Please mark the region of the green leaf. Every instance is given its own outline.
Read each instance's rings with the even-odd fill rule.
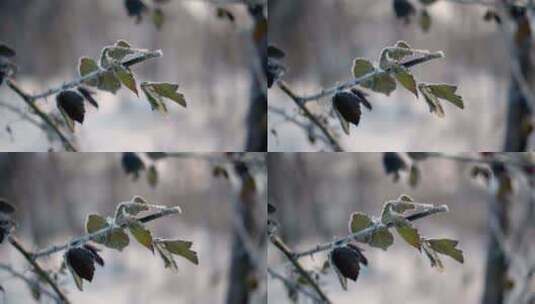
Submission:
[[[416,209],[415,208],[415,204],[411,201],[406,200],[407,198],[407,196],[402,196],[398,199],[401,201],[397,202],[393,202],[391,206],[391,209],[396,212],[401,214],[408,210]]]
[[[193,264],[198,265],[198,259],[197,254],[196,252],[191,250],[192,242],[179,240],[164,240],[166,241],[162,241],[162,242],[167,250],[173,254],[181,256],[193,263]]]
[[[147,173],[147,180],[150,186],[154,188],[157,185],[158,181],[158,172],[154,165],[152,165],[148,168]]]
[[[419,24],[422,29],[424,32],[428,32],[431,26],[432,21],[431,18],[431,17],[426,9],[422,9],[420,13],[419,20]]]
[[[391,233],[389,232],[387,228],[380,228],[373,233],[371,239],[369,243],[369,245],[373,247],[380,248],[386,251],[388,247],[390,247],[393,243],[393,237]]]
[[[107,234],[105,243],[104,244],[106,247],[118,250],[118,251],[122,251],[123,249],[129,245],[129,238],[127,234],[125,233],[123,229],[118,228],[114,228]]]
[[[129,214],[134,216],[140,213],[140,212],[149,210],[148,202],[143,198],[140,196],[134,196],[132,200],[130,202],[126,203],[124,207],[124,211]]]
[[[398,199],[399,201],[410,202],[414,202],[414,199],[408,195],[406,194],[402,194]],[[413,206],[409,209],[413,209],[414,208],[414,204]],[[397,211],[401,213],[404,211]]]
[[[442,84],[437,84],[435,85],[429,85],[427,86],[432,94],[439,98],[447,100],[456,106],[461,109],[464,109],[464,104],[461,96],[456,94],[455,93],[457,89],[457,87],[452,85]]]
[[[376,70],[373,65],[370,61],[369,61],[363,58],[356,58],[353,63],[352,71],[355,78],[359,78]]]
[[[87,217],[86,222],[86,232],[90,234],[107,227],[108,225],[106,219],[99,215],[95,214],[91,214]]]
[[[440,258],[434,249],[431,248],[428,241],[424,240],[422,244],[422,248],[424,249],[424,252],[430,261],[431,267],[436,267],[441,273],[444,269],[442,262]]]
[[[457,249],[458,241],[449,239],[428,239],[428,244],[429,242],[430,247],[439,253],[450,256],[451,257],[460,263],[464,263],[464,259],[462,250]]]
[[[382,72],[360,84],[364,87],[370,89],[378,93],[382,93],[388,96],[396,89],[396,84],[395,79],[385,72]]]
[[[351,233],[356,233],[372,225],[373,225],[373,223],[369,216],[363,213],[357,212],[351,214],[349,225],[349,229]]]
[[[115,46],[113,47],[109,47],[106,56],[108,56],[108,59],[112,59],[112,61],[116,62],[120,62],[128,55],[135,54],[136,50],[129,47]]]
[[[399,83],[404,87],[411,92],[418,98],[417,84],[413,76],[410,71],[406,68],[402,66],[396,66],[398,67],[394,69],[394,74]]]
[[[445,113],[443,108],[439,100],[438,99],[430,90],[425,84],[419,84],[418,87],[429,107],[431,113],[435,113],[438,117],[444,117]]]
[[[135,78],[132,72],[128,69],[122,66],[116,66],[114,69],[115,76],[119,79],[121,83],[133,92],[138,96],[138,93]]]
[[[121,84],[120,80],[116,77],[112,71],[108,71],[104,73],[99,77],[98,89],[109,92],[114,94],[120,89],[121,85]]]
[[[164,245],[160,243],[156,242],[158,243],[155,243],[155,247],[163,261],[164,261],[165,268],[169,268],[173,271],[176,272],[178,271],[178,267],[170,251],[166,249]]]
[[[405,41],[399,40],[401,41],[396,42],[395,47],[400,48],[411,49],[411,46]]]
[[[139,243],[147,248],[153,252],[154,252],[153,241],[152,236],[150,230],[146,229],[140,221],[136,220],[131,223],[130,223],[128,227],[130,232]]]
[[[393,48],[389,48],[389,52],[388,54],[390,58],[394,60],[399,62],[399,61],[408,56],[410,56],[414,54],[413,50],[412,49],[407,42],[403,41],[398,41]]]
[[[131,48],[131,46],[127,41],[123,40],[118,40],[115,45],[116,46],[126,48]]]
[[[97,64],[93,59],[85,57],[81,57],[83,58],[80,58],[79,67],[79,73],[81,77],[83,77],[91,73],[99,70],[99,68]],[[98,79],[94,79],[83,82],[86,84],[92,86],[97,86],[98,82]]]
[[[183,94],[177,92],[179,86],[177,84],[165,83],[152,83],[151,85],[156,93],[162,96],[172,100],[184,107],[188,107],[186,102]]]
[[[145,85],[145,83],[141,83],[141,88],[145,94],[151,106],[152,110],[157,110],[162,113],[167,113],[167,108],[165,104],[160,96],[154,92],[153,88],[149,85]]]
[[[410,223],[410,222],[407,221],[402,224],[398,225],[396,225],[396,229],[399,235],[410,245],[420,250],[421,246],[421,239],[417,229],[413,227]]]

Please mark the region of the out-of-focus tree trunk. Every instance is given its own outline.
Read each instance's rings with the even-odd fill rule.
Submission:
[[[509,91],[508,102],[507,125],[504,146],[503,148],[505,152],[519,152],[526,151],[528,142],[529,134],[527,126],[532,114],[529,107],[526,97],[523,95],[518,82],[513,75],[511,82]],[[521,73],[525,80],[529,80],[532,70],[532,64],[530,56],[531,49],[531,31],[529,30],[529,22],[525,16],[517,20],[517,32],[515,41],[516,45],[514,48],[515,54],[514,54],[520,65]]]
[[[504,303],[506,288],[506,282],[508,270],[507,258],[499,243],[499,240],[492,226],[495,225],[494,229],[498,229],[505,235],[507,235],[508,222],[508,211],[510,203],[507,197],[502,197],[498,196],[491,203],[489,215],[489,238],[487,252],[485,283],[485,287],[482,300],[482,304],[500,304]],[[508,101],[506,133],[503,148],[505,152],[516,152],[525,151],[527,148],[529,133],[526,128],[526,124],[529,120],[531,116],[527,98],[522,94],[519,83],[516,78],[512,75],[509,91]],[[523,78],[529,81],[530,75],[532,71],[532,63],[530,57],[532,36],[528,18],[525,14],[514,17],[516,25],[515,44],[513,47],[515,59],[519,62]]]
[[[486,265],[485,286],[482,304],[500,304],[504,303],[506,282],[508,267],[508,265],[505,253],[502,249],[497,234],[492,230],[496,228],[505,233],[508,225],[508,217],[507,206],[509,202],[505,199],[494,198],[490,209],[489,216],[491,219],[489,222],[489,236],[486,261]],[[492,226],[497,224],[497,228]]]
[[[263,152],[267,151],[267,125],[268,121],[267,112],[267,87],[265,74],[267,67],[267,18],[266,18],[263,5],[255,5],[248,8],[249,12],[255,23],[255,29],[253,35],[253,39],[255,46],[255,50],[257,58],[253,59],[251,70],[251,78],[252,80],[250,92],[250,102],[247,120],[247,127],[248,129],[246,143],[246,151],[257,152]]]
[[[234,225],[233,234],[232,247],[228,289],[226,299],[226,304],[246,304],[250,302],[251,283],[253,279],[254,271],[254,264],[245,244],[239,228]],[[239,223],[243,223],[244,231],[252,241],[254,238],[254,208],[257,203],[257,196],[256,187],[254,180],[247,167],[244,163],[239,162],[235,164],[235,170],[241,181],[241,189],[239,197],[239,201],[235,204],[235,210],[234,215]]]

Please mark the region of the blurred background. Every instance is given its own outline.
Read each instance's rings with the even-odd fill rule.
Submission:
[[[154,187],[149,186],[144,171],[135,182],[131,175],[126,175],[121,166],[121,154],[70,153],[32,154],[17,153],[13,154],[0,154],[0,195],[17,206],[16,219],[18,226],[14,234],[28,249],[34,250],[65,243],[75,237],[85,233],[85,222],[87,214],[96,213],[105,216],[112,216],[118,203],[129,200],[135,195],[140,195],[150,201],[169,206],[179,205],[182,210],[182,215],[165,217],[147,224],[155,236],[193,241],[192,249],[198,253],[199,264],[195,265],[180,257],[175,257],[179,270],[177,274],[165,268],[162,260],[132,239],[129,246],[121,252],[99,246],[106,264],[103,268],[97,266],[93,282],[84,284],[84,292],[78,291],[70,275],[61,277],[60,281],[72,303],[236,303],[235,299],[227,298],[229,287],[238,284],[245,285],[245,280],[233,282],[231,275],[231,255],[234,251],[233,223],[240,217],[236,214],[235,203],[242,197],[239,179],[229,163],[218,164],[195,158],[168,158],[159,160],[154,164],[158,171],[158,184]],[[256,182],[255,196],[257,200],[248,205],[254,220],[248,227],[253,227],[255,238],[263,234],[265,218],[266,181],[265,170],[261,166],[249,169]],[[32,303],[30,291],[24,282],[11,276],[4,271],[0,271],[0,282],[5,292],[5,303]],[[249,291],[249,303],[265,303],[265,270],[250,273],[246,287]],[[0,262],[9,264],[17,270],[28,269],[27,263],[13,247],[5,242],[0,247]],[[38,260],[46,269],[57,270],[60,266],[62,253]],[[228,169],[229,179],[213,176],[213,168],[216,164]],[[258,259],[265,260],[265,248],[259,251]],[[147,167],[151,160],[144,155],[139,154]],[[217,154],[202,154],[207,156],[222,157]],[[44,303],[51,303],[43,295]],[[247,260],[242,254],[241,260]]]
[[[508,94],[510,78],[510,61],[506,40],[494,22],[487,22],[482,19],[489,7],[459,4],[454,1],[437,1],[427,9],[431,17],[431,25],[428,32],[423,31],[419,24],[419,15],[412,16],[410,24],[394,16],[393,1],[307,0],[286,1],[282,0],[271,0],[269,7],[270,20],[269,35],[270,43],[286,51],[285,65],[289,68],[284,78],[297,94],[311,94],[350,79],[352,62],[355,57],[364,57],[376,62],[383,47],[392,45],[399,40],[405,40],[414,48],[445,52],[446,58],[417,66],[411,69],[417,80],[426,82],[455,84],[459,86],[458,92],[464,99],[465,109],[461,110],[444,101],[446,117],[441,119],[429,113],[428,107],[422,97],[417,101],[413,94],[401,87],[388,97],[381,94],[371,93],[369,99],[375,108],[371,113],[364,109],[359,126],[351,128],[351,136],[345,136],[335,118],[330,121],[340,135],[340,143],[349,151],[501,151],[505,136]],[[316,151],[322,148],[323,142],[311,145],[302,129],[275,114],[269,113],[269,128],[278,132],[269,134],[269,148],[274,151]],[[298,113],[295,104],[278,87],[268,90],[270,106],[284,109],[291,115]],[[310,106],[316,112],[324,111],[331,98],[322,100],[322,106]],[[418,1],[410,1],[417,8],[422,8]],[[520,151],[515,148],[506,148],[506,151]]]
[[[78,61],[80,57],[98,58],[102,48],[123,39],[135,47],[162,50],[165,57],[144,62],[133,67],[139,81],[171,82],[180,84],[179,92],[183,93],[188,103],[187,109],[168,101],[169,114],[165,115],[152,111],[143,93],[138,98],[127,89],[122,89],[115,95],[99,91],[96,97],[100,104],[99,111],[88,105],[84,124],[75,126],[78,146],[83,151],[243,151],[248,130],[246,123],[251,83],[251,65],[256,55],[252,37],[253,21],[244,4],[223,6],[234,15],[234,22],[217,17],[217,6],[207,1],[171,1],[162,5],[165,21],[161,30],[157,30],[149,14],[138,25],[134,17],[128,17],[123,1],[54,0],[50,1],[23,0],[19,1],[1,1],[0,6],[0,41],[14,48],[17,54],[13,61],[20,67],[17,76],[18,84],[31,93],[39,93],[51,87],[55,87],[78,76]],[[38,129],[2,107],[0,111],[0,151],[47,151],[49,146],[46,136]],[[0,89],[0,101],[27,110],[22,100],[4,85]],[[38,103],[43,109],[56,112],[54,96]],[[4,129],[9,125],[12,135]],[[145,1],[148,6],[153,1]]]
[[[474,164],[457,162],[449,159],[429,159],[418,164],[421,173],[419,184],[414,188],[408,185],[408,177],[404,172],[397,184],[384,172],[381,153],[310,153],[290,154],[273,153],[268,157],[269,202],[277,208],[272,218],[279,222],[277,233],[293,251],[299,252],[347,235],[350,213],[358,211],[379,218],[384,201],[398,198],[402,194],[408,194],[418,202],[448,205],[451,212],[432,216],[416,221],[415,225],[423,236],[434,238],[447,238],[459,240],[459,247],[464,253],[464,264],[460,264],[447,256],[443,256],[444,273],[430,267],[428,259],[407,244],[395,233],[393,245],[386,251],[366,245],[361,246],[370,266],[362,268],[357,282],[349,281],[347,292],[342,289],[332,267],[319,280],[322,289],[333,303],[371,303],[533,303],[535,291],[534,269],[535,229],[534,225],[522,226],[522,219],[529,219],[533,224],[534,214],[533,186],[529,187],[526,176],[511,169],[514,193],[509,209],[509,236],[513,239],[520,237],[521,241],[514,254],[508,256],[510,264],[507,276],[499,278],[508,284],[507,302],[481,301],[485,284],[486,254],[500,255],[499,247],[488,249],[489,219],[490,207],[495,197],[482,180],[472,178],[470,172]],[[274,245],[269,245],[268,250],[268,266],[290,278],[292,272],[288,262]],[[280,280],[268,277],[269,303],[289,303],[286,289]],[[306,269],[318,272],[327,258],[328,250],[299,260]],[[312,303],[310,299],[300,294],[298,303]],[[529,300],[519,300],[519,293],[530,296]]]

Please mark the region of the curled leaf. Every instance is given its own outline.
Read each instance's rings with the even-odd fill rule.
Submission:
[[[91,282],[93,278],[95,268],[94,265],[94,261],[92,253],[86,249],[79,247],[75,248],[72,248],[67,251],[65,255],[65,261],[68,267],[72,269],[79,277],[88,281]]]
[[[81,86],[80,86],[78,87],[77,88],[78,92],[92,105],[96,108],[98,109],[99,106],[97,102],[92,96],[94,93],[94,92],[85,87]]]
[[[66,114],[69,118],[82,124],[84,119],[85,109],[83,101],[83,97],[75,91],[67,90],[68,91],[63,91],[56,96],[57,106],[62,112]]]

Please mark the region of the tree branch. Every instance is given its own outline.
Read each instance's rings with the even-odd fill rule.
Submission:
[[[295,94],[285,82],[280,79],[277,83],[280,89],[287,94],[302,111],[305,116],[310,119],[311,122],[318,127],[328,140],[334,151],[342,153],[343,149],[336,138],[331,132],[326,125],[325,125],[307,108],[305,104],[305,100],[301,97]]]
[[[57,284],[49,275],[33,258],[32,254],[24,248],[20,242],[13,236],[9,235],[8,238],[9,243],[14,246],[32,266],[36,274],[41,278],[48,284],[49,284],[61,301],[62,303],[69,304],[70,302],[63,292],[61,290]]]
[[[275,235],[271,235],[270,239],[273,245],[279,249],[288,259],[294,266],[298,272],[307,282],[315,291],[324,303],[331,303],[331,302],[320,288],[314,279],[310,275],[301,265],[298,261],[298,257],[297,254],[290,250],[290,249],[279,237]]]
[[[351,234],[328,243],[321,244],[311,249],[296,253],[293,254],[294,259],[298,259],[307,256],[312,255],[319,252],[327,250],[344,245],[353,240],[357,241],[361,241],[367,238],[377,230],[385,228],[390,228],[394,226],[394,224],[390,223],[386,225],[381,223],[377,223],[356,233]],[[433,207],[426,210],[409,215],[405,217],[408,221],[413,221],[432,215],[439,213],[448,212],[449,210],[446,205],[440,205],[442,206]]]
[[[9,87],[22,98],[25,103],[42,119],[44,123],[50,127],[53,132],[57,134],[66,149],[70,151],[76,152],[77,150],[74,146],[50,118],[47,114],[40,110],[38,106],[33,102],[34,100],[31,96],[26,93],[11,79],[7,79],[6,82]]]
[[[306,132],[308,130],[310,126],[305,123],[298,120],[297,118],[290,115],[283,110],[283,109],[272,106],[268,106],[268,110],[273,113],[278,115],[285,119],[285,120],[294,124],[299,127],[303,128]],[[319,134],[318,138],[322,141],[327,144],[330,144],[329,140],[323,135],[325,134]]]
[[[88,242],[97,238],[105,235],[115,228],[124,228],[129,227],[127,223],[120,225],[111,225],[105,228],[99,230],[90,234],[85,235],[72,240],[65,244],[53,246],[39,251],[33,254],[30,254],[32,261],[64,250],[70,247],[83,245]],[[138,219],[141,223],[146,223],[168,215],[177,214],[180,212],[178,207],[173,207],[164,209],[158,212]]]
[[[279,280],[285,285],[289,288],[294,289],[300,292],[314,300],[316,302],[320,302],[324,301],[317,296],[302,286],[294,282],[280,274],[268,267],[267,272],[274,278],[275,278]]]
[[[41,124],[27,113],[21,109],[8,103],[1,101],[0,102],[0,107],[3,107],[8,110],[16,114],[22,119],[27,121],[42,130],[46,130],[42,124]]]
[[[42,287],[39,283],[28,278],[21,273],[12,268],[10,265],[0,263],[0,269],[1,269],[9,273],[15,277],[20,279],[26,282],[30,287],[36,286],[42,293],[55,300],[56,302],[61,303],[61,299],[47,289]]]

